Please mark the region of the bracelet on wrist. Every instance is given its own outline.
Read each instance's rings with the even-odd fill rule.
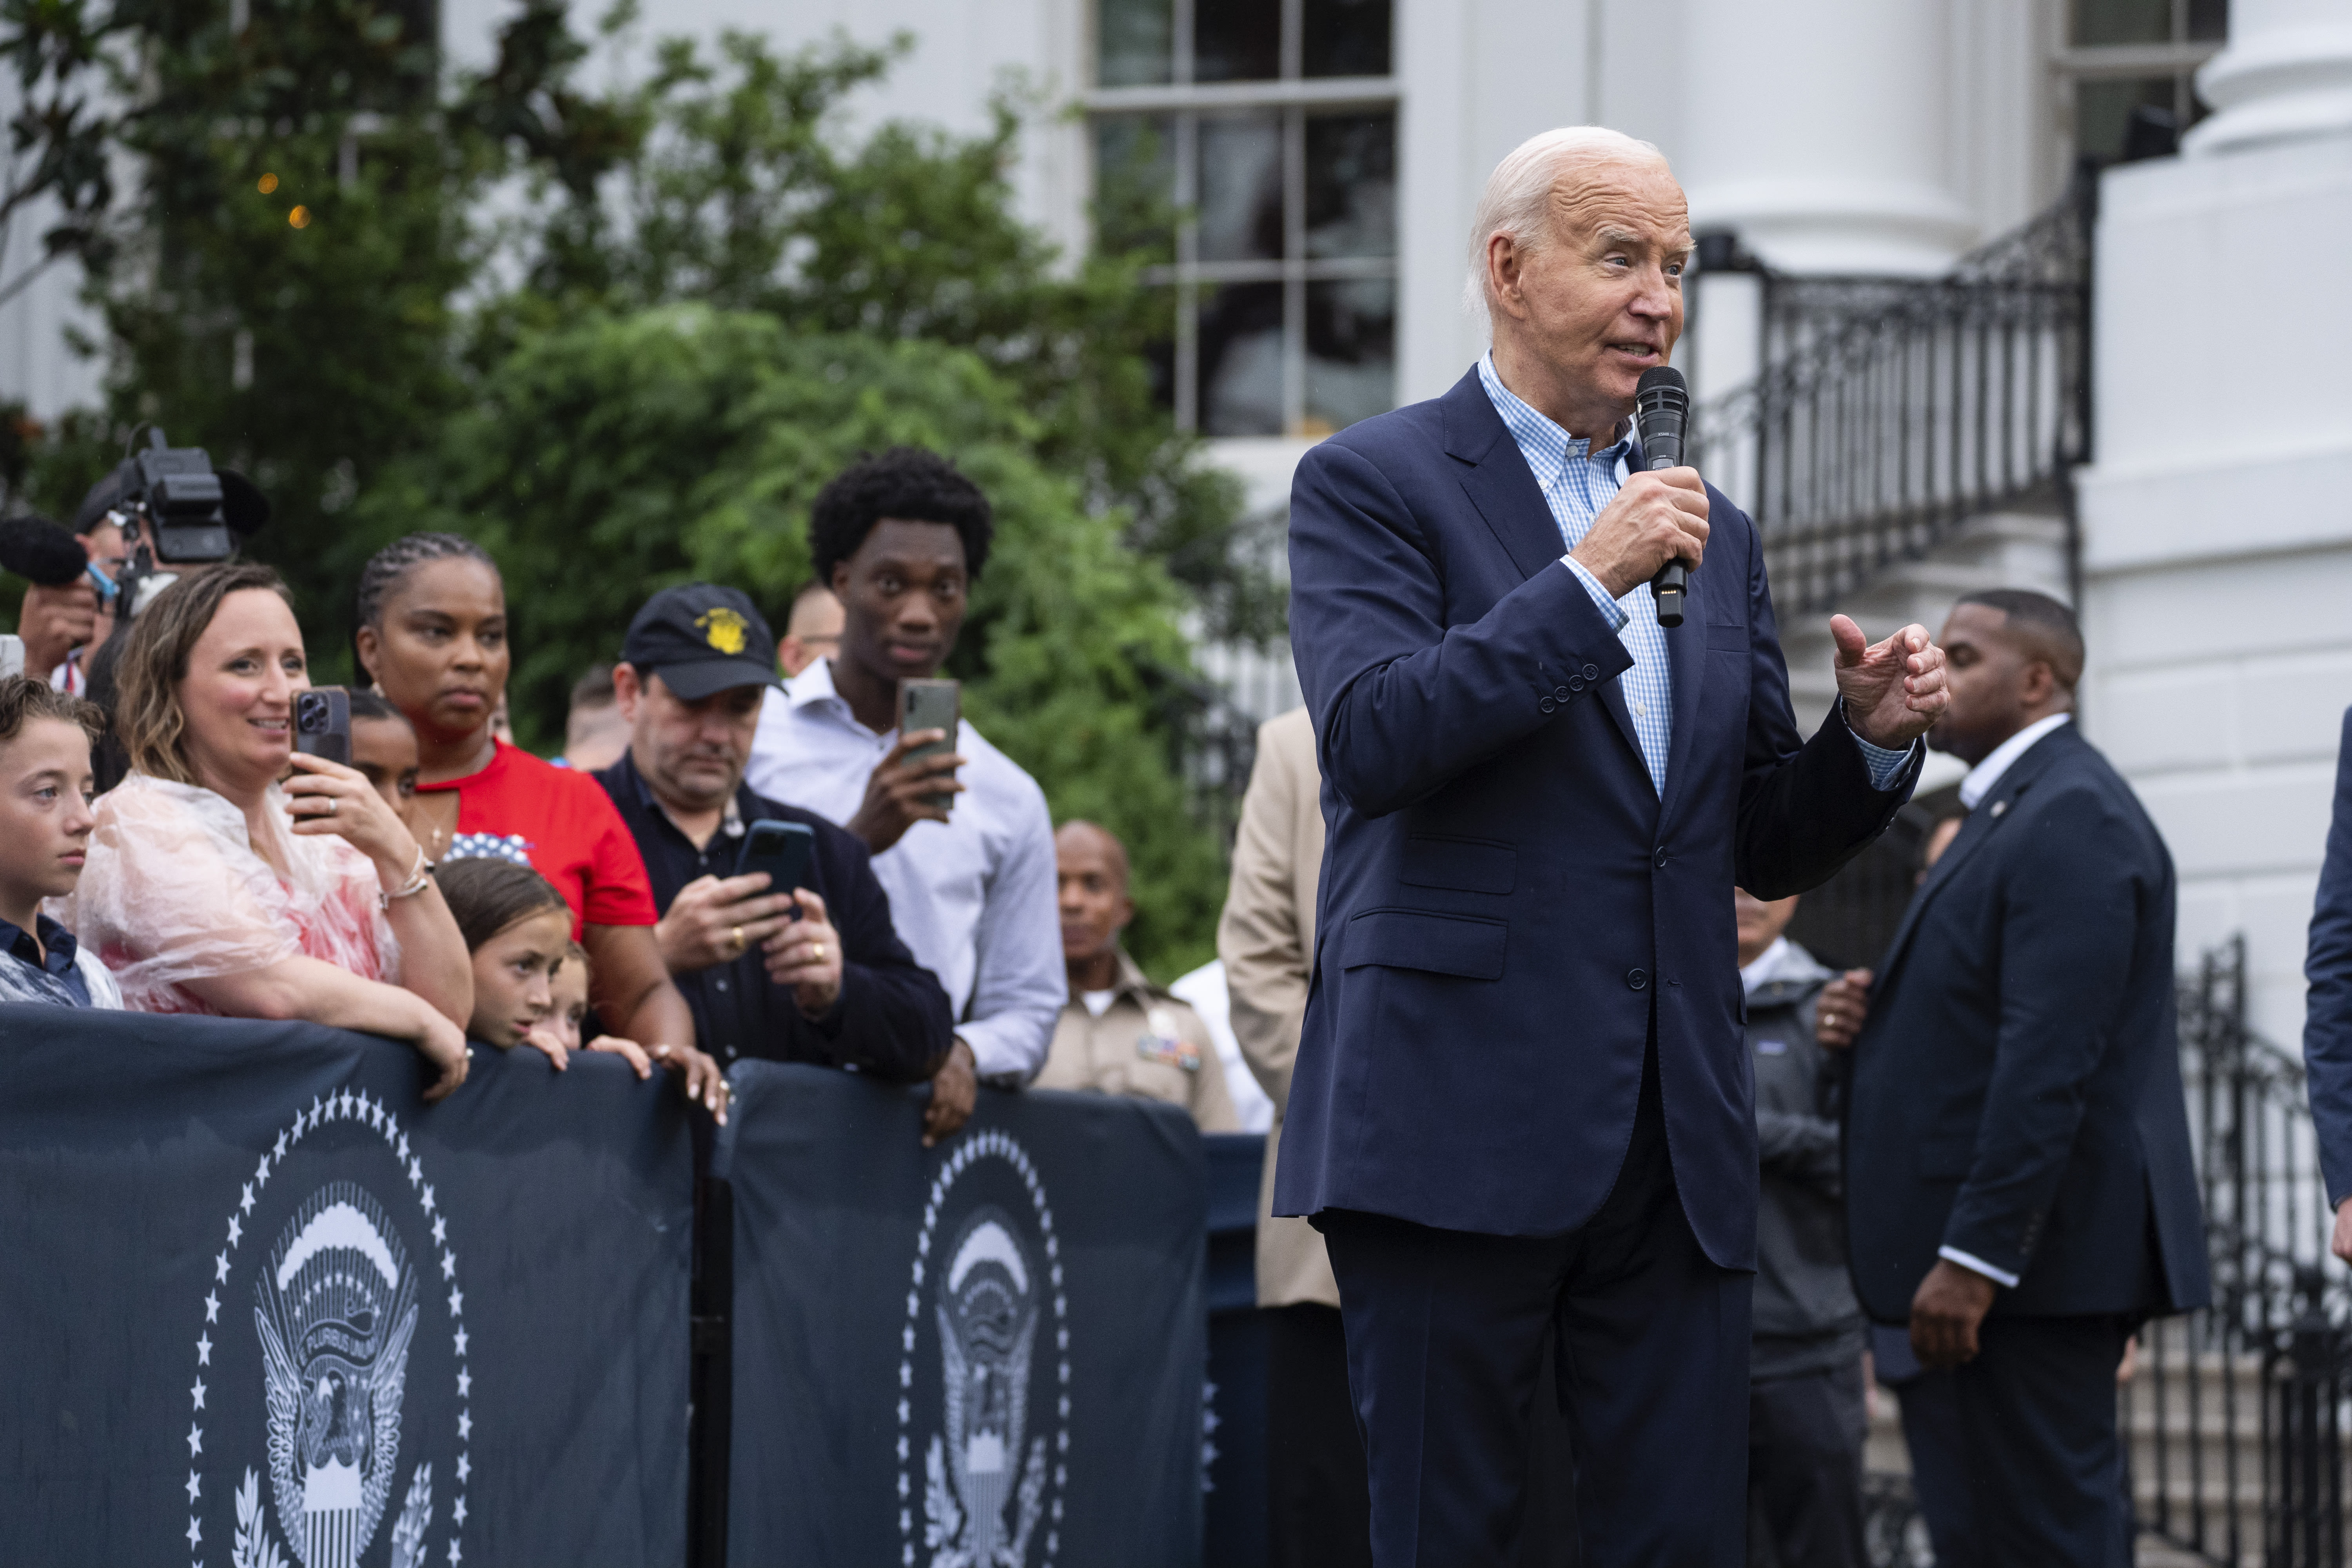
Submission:
[[[379,893],[380,908],[387,911],[393,901],[411,897],[424,890],[431,883],[430,868],[425,861],[423,848],[418,847],[415,862],[409,879],[399,889]]]

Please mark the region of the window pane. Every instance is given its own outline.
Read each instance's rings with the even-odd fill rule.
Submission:
[[[1211,437],[1265,436],[1282,434],[1283,288],[1278,284],[1244,284],[1202,290],[1198,327],[1200,429]]]
[[[1309,258],[1395,256],[1394,114],[1385,113],[1312,116],[1306,121],[1307,248]]]
[[[2175,78],[2168,76],[2083,82],[2076,85],[2075,154],[2111,162],[2124,154],[2132,110],[2144,105],[2172,112],[2175,105]]]
[[[1104,86],[1164,84],[1171,81],[1173,29],[1171,0],[1099,0],[1097,16],[1098,39],[1097,84]]]
[[[1154,260],[1172,260],[1176,214],[1174,203],[1174,126],[1170,116],[1100,118],[1094,124],[1097,184],[1095,219],[1098,247],[1109,252],[1144,251]]]
[[[1276,79],[1279,77],[1280,5],[1272,0],[1195,0],[1193,78],[1199,81]]]
[[[2188,33],[2189,39],[2195,41],[2223,41],[2228,36],[2228,0],[2189,0]]]
[[[1145,346],[1144,353],[1153,401],[1161,409],[1172,412],[1175,405],[1176,289],[1171,286],[1150,289],[1145,292],[1156,312],[1163,331]]]
[[[1384,76],[1391,73],[1391,0],[1303,0],[1302,73],[1307,77],[1351,76]]]
[[[1349,279],[1308,284],[1307,294],[1306,409],[1301,426],[1294,435],[1324,435],[1395,406],[1395,283],[1389,279]]]
[[[1242,117],[1203,118],[1199,124],[1199,258],[1204,261],[1281,259],[1283,245],[1283,185],[1281,169],[1281,128],[1278,114],[1266,113]]]
[[[2089,46],[2171,42],[2171,0],[2073,0],[2072,42],[2077,46]]]

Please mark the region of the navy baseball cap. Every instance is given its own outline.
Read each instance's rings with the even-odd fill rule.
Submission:
[[[735,589],[703,583],[668,588],[654,595],[637,611],[627,630],[621,658],[643,676],[658,673],[668,689],[683,700],[697,701],[722,690],[745,686],[776,684],[773,661],[776,643],[765,620],[746,595]]]

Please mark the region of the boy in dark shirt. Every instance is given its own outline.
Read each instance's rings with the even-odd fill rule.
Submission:
[[[72,894],[77,886],[93,826],[91,745],[102,723],[98,709],[84,700],[55,691],[39,679],[17,676],[0,679],[0,1001],[119,1008],[123,1005],[114,981],[95,955],[80,951],[69,931],[39,911],[43,900]]]

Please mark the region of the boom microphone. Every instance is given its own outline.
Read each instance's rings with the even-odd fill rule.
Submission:
[[[1636,386],[1636,424],[1647,470],[1658,470],[1683,466],[1689,403],[1685,380],[1681,372],[1666,364],[1646,369]],[[1661,568],[1652,584],[1658,622],[1663,627],[1677,627],[1683,623],[1688,574],[1688,565],[1677,556]]]
[[[89,566],[89,555],[81,542],[65,528],[44,517],[29,514],[0,521],[0,567],[46,587],[64,586],[82,578]]]

